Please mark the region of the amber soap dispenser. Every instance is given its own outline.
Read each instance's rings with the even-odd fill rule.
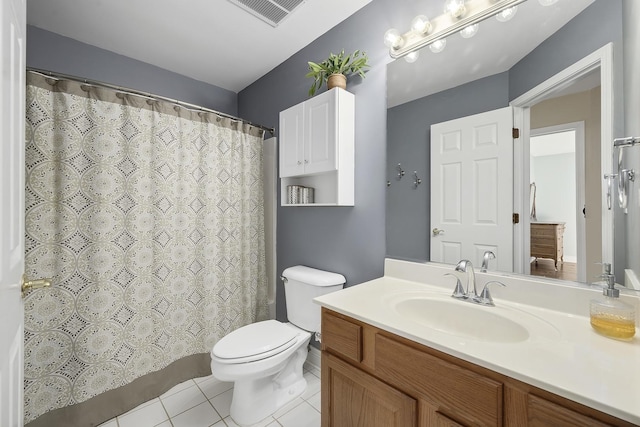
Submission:
[[[602,335],[613,339],[629,341],[635,336],[635,308],[619,299],[619,290],[615,288],[615,277],[611,272],[611,265],[606,262],[603,266],[603,273],[601,277],[605,280],[607,286],[603,288],[603,298],[595,299],[591,300],[590,307],[590,322],[593,329]]]

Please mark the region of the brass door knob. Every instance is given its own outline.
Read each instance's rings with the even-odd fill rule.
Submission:
[[[51,286],[51,279],[49,278],[33,280],[27,280],[26,274],[23,274],[22,278],[21,283],[22,296],[24,297],[27,291]]]

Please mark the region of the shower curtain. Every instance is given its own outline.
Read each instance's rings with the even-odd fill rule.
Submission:
[[[99,87],[28,73],[26,136],[26,272],[29,277],[52,277],[53,287],[31,292],[25,299],[25,422],[34,425],[93,425],[121,413],[169,388],[175,382],[208,372],[208,353],[219,338],[241,326],[268,317],[264,238],[262,164],[262,131],[237,121]]]

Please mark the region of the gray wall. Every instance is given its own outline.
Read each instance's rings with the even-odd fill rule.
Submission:
[[[27,66],[121,86],[194,104],[232,115],[237,115],[237,97],[236,93],[124,56],[66,37],[32,26],[27,26]]]
[[[430,178],[430,125],[508,106],[508,76],[506,72],[485,78],[400,105],[388,110],[387,119],[387,176],[391,184],[387,190],[387,205],[386,228],[393,231],[386,234],[387,253],[394,258],[409,260],[426,260],[430,259]],[[423,183],[415,190],[413,185],[413,171],[417,171]],[[400,162],[406,175],[398,181],[396,168]]]
[[[393,170],[399,161],[408,174],[418,169],[420,176],[430,177],[429,140],[429,125],[436,123],[506,106],[509,102],[611,41],[621,48],[622,36],[622,9],[621,0],[597,0],[556,33],[542,43],[528,55],[512,67],[509,71],[436,94],[390,109],[388,117],[388,175],[392,183],[388,193],[386,221],[387,225],[387,257],[414,260],[429,260],[430,218],[429,206],[430,196],[428,180],[424,181],[424,186],[413,192],[405,181],[410,181],[407,175],[401,182],[393,181]],[[587,174],[595,167],[600,168],[599,164],[586,166]]]
[[[239,115],[251,121],[277,127],[279,112],[306,99],[311,80],[304,77],[307,71],[307,61],[322,61],[331,52],[363,50],[368,53],[371,66],[365,79],[349,78],[347,90],[355,94],[356,111],[355,128],[355,207],[279,207],[277,240],[278,254],[278,275],[287,267],[299,264],[340,273],[347,277],[347,286],[382,276],[385,247],[386,70],[386,64],[390,59],[382,41],[383,34],[393,21],[389,21],[397,5],[393,0],[374,0],[369,5],[313,42],[250,86],[239,93]],[[286,320],[283,285],[279,282],[277,293],[277,319]]]
[[[581,59],[610,42],[615,42],[621,49],[622,39],[622,0],[597,0],[562,28],[546,40],[509,70],[509,94],[511,101]]]

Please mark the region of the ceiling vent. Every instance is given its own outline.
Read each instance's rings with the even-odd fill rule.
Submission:
[[[232,3],[238,6],[267,23],[274,27],[277,27],[281,21],[294,11],[298,7],[306,0],[228,0]]]

